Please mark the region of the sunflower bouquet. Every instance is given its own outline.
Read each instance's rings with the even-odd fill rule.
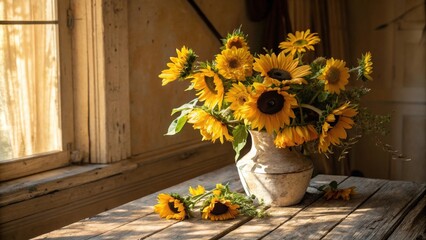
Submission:
[[[250,196],[236,192],[230,190],[229,186],[219,183],[211,190],[207,191],[204,186],[199,185],[195,188],[189,187],[189,196],[183,196],[177,193],[162,193],[158,195],[158,202],[154,207],[154,212],[158,213],[161,218],[183,220],[194,217],[194,210],[199,208],[202,219],[217,221],[232,219],[240,215],[243,215],[253,217],[263,217],[267,215],[262,202],[257,200],[254,195]]]
[[[186,123],[192,124],[193,128],[199,130],[203,140],[231,142],[236,153],[236,161],[245,144],[250,131],[264,131],[274,136],[274,143],[277,148],[300,147],[306,151],[324,154],[332,153],[334,147],[348,148],[357,141],[363,131],[381,129],[374,126],[386,124],[387,117],[374,117],[359,105],[361,98],[370,91],[363,84],[372,80],[372,55],[368,52],[362,55],[356,67],[348,68],[344,60],[332,58],[318,57],[310,62],[306,61],[306,53],[315,50],[314,46],[320,42],[318,35],[307,30],[288,34],[287,39],[279,44],[280,52],[276,53],[265,49],[265,54],[251,54],[248,44],[247,37],[240,29],[236,29],[224,39],[220,51],[211,62],[197,62],[197,56],[193,50],[184,46],[177,51],[177,57],[172,57],[167,69],[163,70],[159,76],[163,86],[177,80],[189,82],[189,89],[195,92],[196,99],[172,110],[172,114],[181,113],[178,117],[171,122],[166,136],[178,133]],[[355,137],[349,137],[347,131],[352,128],[359,130]]]

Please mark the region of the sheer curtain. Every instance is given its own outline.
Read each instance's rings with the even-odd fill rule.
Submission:
[[[59,98],[59,61],[57,27],[56,0],[0,0],[0,160],[13,159],[61,149],[61,140]]]

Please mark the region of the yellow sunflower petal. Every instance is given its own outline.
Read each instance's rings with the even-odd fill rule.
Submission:
[[[342,60],[336,60],[332,58],[328,60],[325,67],[318,79],[322,80],[324,83],[324,89],[329,92],[332,93],[340,94],[340,90],[345,90],[345,86],[349,83],[349,70],[345,65],[346,63]]]

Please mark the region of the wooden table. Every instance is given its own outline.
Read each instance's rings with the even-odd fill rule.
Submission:
[[[128,203],[95,216],[75,223],[38,237],[36,239],[167,239],[399,239],[426,239],[426,184],[418,184],[410,182],[328,175],[319,175],[312,179],[311,186],[319,186],[334,180],[341,183],[338,187],[346,187],[355,186],[357,194],[349,201],[337,200],[325,200],[316,189],[310,187],[301,203],[288,207],[273,207],[268,209],[270,216],[263,219],[240,216],[233,220],[221,221],[212,221],[195,218],[183,221],[161,219],[153,210],[153,206],[157,203],[157,195],[162,192],[167,193],[174,192],[187,195],[189,185],[194,187],[200,184],[209,189],[214,188],[216,183],[229,183],[231,190],[241,191],[242,187],[234,164],[209,173]]]

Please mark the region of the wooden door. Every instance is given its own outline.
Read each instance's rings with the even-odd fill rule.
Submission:
[[[349,1],[351,37],[351,56],[357,56],[363,52],[370,50],[373,54],[374,68],[374,81],[370,83],[372,91],[364,103],[378,113],[383,114],[390,113],[392,121],[390,126],[391,134],[384,139],[384,143],[390,143],[392,147],[411,158],[411,161],[404,161],[385,151],[381,151],[381,147],[375,146],[374,136],[369,136],[357,145],[351,159],[352,169],[360,170],[365,176],[426,182],[426,37],[423,31],[425,27],[425,0],[397,0],[387,1],[381,0],[379,1]],[[358,16],[361,11],[366,13],[365,16]]]

